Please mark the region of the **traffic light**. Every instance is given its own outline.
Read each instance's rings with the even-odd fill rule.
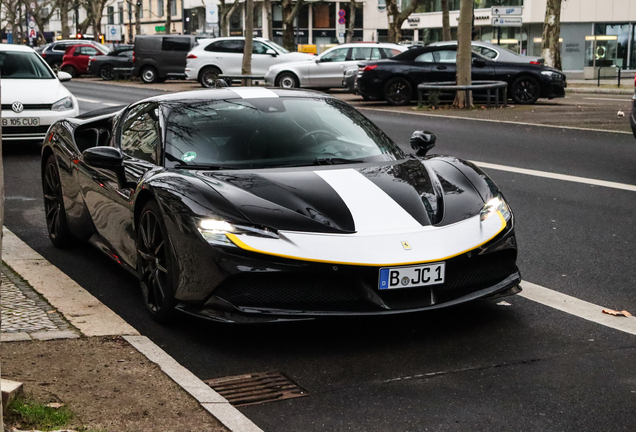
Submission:
[[[99,37],[101,43],[104,44],[104,35],[100,34]]]
[[[76,38],[78,39],[82,39],[82,35],[81,33],[77,33]]]

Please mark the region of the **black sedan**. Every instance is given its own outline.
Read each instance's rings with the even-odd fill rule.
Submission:
[[[128,45],[126,46],[117,48],[111,52],[104,56],[96,56],[89,59],[88,68],[88,73],[94,75],[98,75],[104,80],[114,80],[114,69],[116,68],[133,69],[133,45]]]
[[[50,239],[56,247],[68,246],[78,239],[89,241],[126,269],[138,276],[147,308],[156,320],[168,320],[174,309],[223,322],[261,322],[348,315],[378,315],[420,311],[517,293],[520,281],[512,213],[495,184],[473,164],[448,156],[424,156],[436,140],[432,133],[416,132],[410,141],[417,154],[407,154],[358,111],[333,97],[311,91],[253,88],[224,88],[151,97],[114,113],[101,112],[59,122],[51,127],[42,150],[42,172],[46,220]]]
[[[366,99],[384,99],[391,105],[405,105],[417,97],[417,85],[426,82],[447,82],[456,80],[456,46],[442,46],[412,49],[387,60],[360,62],[357,77],[357,91]],[[472,80],[496,80],[508,82],[508,95],[516,104],[533,104],[540,98],[556,98],[565,96],[566,78],[561,71],[541,65],[499,62],[492,61],[472,51]]]

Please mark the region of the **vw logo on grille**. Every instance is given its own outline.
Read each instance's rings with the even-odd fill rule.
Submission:
[[[15,113],[19,113],[23,111],[24,108],[22,103],[18,102],[14,102],[12,105],[12,109]]]

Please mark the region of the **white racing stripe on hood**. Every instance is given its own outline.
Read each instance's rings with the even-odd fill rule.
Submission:
[[[245,87],[241,88],[227,88],[236,93],[242,98],[246,99],[261,98],[277,98],[279,97],[276,93],[271,90],[265,88],[253,87]]]
[[[399,229],[421,228],[421,224],[381,189],[363,175],[354,169],[339,169],[335,170],[327,170],[313,171],[331,186],[346,204],[353,217],[355,229],[358,233]]]

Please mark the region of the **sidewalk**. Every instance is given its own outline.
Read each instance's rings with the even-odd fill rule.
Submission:
[[[53,429],[68,428],[83,431],[197,431],[208,432],[247,431],[261,431],[225,400],[138,332],[20,240],[5,228],[3,244],[1,327],[2,355],[2,378],[24,383],[24,400],[41,404],[60,403],[74,415],[68,422]],[[10,407],[5,416],[5,429],[31,429],[39,425],[25,423]]]

